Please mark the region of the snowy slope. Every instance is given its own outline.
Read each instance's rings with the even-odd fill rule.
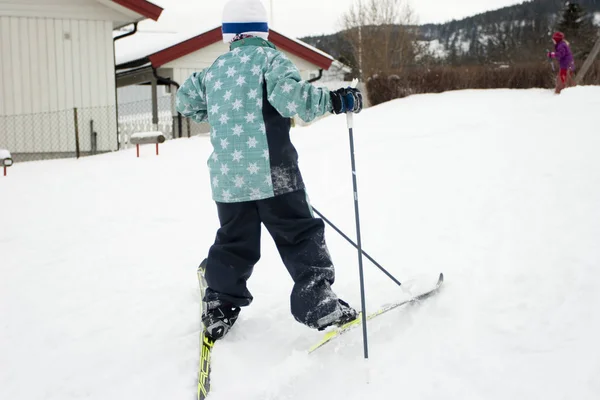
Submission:
[[[356,152],[365,249],[401,280],[444,272],[447,284],[437,296],[420,305],[391,312],[369,324],[371,359],[363,361],[360,329],[310,356],[305,352],[321,335],[296,323],[289,313],[288,298],[292,284],[268,235],[264,234],[263,256],[249,285],[256,301],[243,311],[234,331],[214,349],[213,399],[494,399],[597,399],[600,393],[600,292],[596,286],[600,276],[600,135],[593,119],[600,107],[600,87],[580,87],[556,96],[545,90],[467,91],[410,97],[369,109],[356,117]],[[92,158],[16,164],[0,182],[0,399],[22,400],[115,399],[194,399],[200,326],[196,269],[213,240],[217,224],[205,163],[211,149],[207,138],[178,140],[162,145],[159,158],[146,146],[137,160],[133,149]],[[310,195],[314,206],[354,237],[353,205],[347,134],[344,117],[332,117],[293,132]],[[337,266],[336,292],[359,308],[357,253],[328,228],[328,244]],[[366,262],[367,307],[371,309],[402,296],[402,291]]]

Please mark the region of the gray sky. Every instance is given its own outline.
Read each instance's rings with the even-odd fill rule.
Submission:
[[[354,0],[262,0],[269,9],[269,2],[273,4],[273,20],[271,24],[273,28],[289,36],[298,37],[326,33],[332,33],[340,30],[340,18],[348,9]],[[165,9],[158,23],[146,22],[140,27],[144,30],[160,30],[177,31],[204,30],[220,25],[222,7],[226,0],[150,0]],[[416,14],[420,23],[441,22],[457,19],[494,9],[524,2],[524,0],[410,0],[411,5]]]

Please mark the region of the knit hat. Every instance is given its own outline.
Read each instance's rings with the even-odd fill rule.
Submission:
[[[237,34],[247,34],[259,37],[267,40],[269,32],[267,13],[265,8],[260,0],[229,0],[224,7],[222,23],[223,42],[230,43]]]
[[[562,32],[557,32],[553,34],[552,39],[558,43],[563,40],[564,40],[565,36]]]

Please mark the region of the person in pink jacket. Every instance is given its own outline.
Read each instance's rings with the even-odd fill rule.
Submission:
[[[561,32],[555,32],[552,38],[555,45],[555,51],[548,53],[548,58],[558,59],[560,68],[556,83],[555,93],[559,95],[565,87],[575,86],[576,84],[573,78],[573,73],[575,69],[574,59],[569,44],[565,39],[565,35]]]

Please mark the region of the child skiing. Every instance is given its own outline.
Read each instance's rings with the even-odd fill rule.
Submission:
[[[552,38],[555,45],[555,51],[547,54],[549,58],[558,58],[560,68],[556,83],[555,93],[559,95],[565,87],[576,86],[572,75],[575,69],[574,59],[568,42],[565,39],[565,35],[561,32],[555,32]]]
[[[290,118],[297,115],[307,122],[327,113],[361,112],[363,95],[356,89],[344,88],[331,92],[302,81],[298,69],[268,39],[267,12],[260,0],[231,0],[224,5],[222,30],[224,42],[229,44],[231,50],[217,59],[212,66],[189,77],[177,92],[177,109],[181,114],[198,122],[208,122],[211,127],[211,142],[214,150],[208,161],[211,176],[212,196],[216,204],[221,227],[208,254],[205,273],[208,286],[204,300],[206,305],[202,318],[207,334],[214,339],[222,338],[236,322],[241,307],[250,305],[253,298],[246,285],[260,256],[261,222],[267,228],[294,283],[290,299],[291,311],[296,320],[312,328],[322,330],[333,325],[340,325],[357,318],[357,312],[333,292],[334,268],[325,242],[323,221],[314,217],[298,165],[298,155],[290,139]]]

